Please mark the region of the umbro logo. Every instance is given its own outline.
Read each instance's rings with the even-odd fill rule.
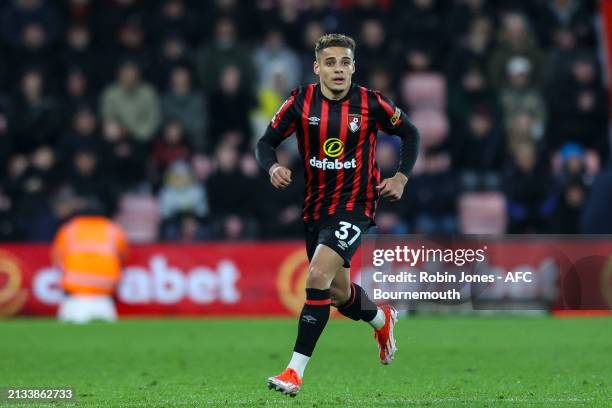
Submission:
[[[317,126],[319,124],[320,120],[321,119],[315,116],[312,116],[308,118],[309,124],[309,125],[313,125]]]
[[[304,315],[303,317],[302,315],[302,320],[306,322],[311,324],[315,324],[317,321],[318,320],[314,317],[310,315]]]
[[[346,242],[341,240],[339,240],[338,243],[338,247],[339,247],[344,250],[348,248],[348,246]]]

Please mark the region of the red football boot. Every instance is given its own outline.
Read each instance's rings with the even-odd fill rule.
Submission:
[[[387,365],[391,363],[397,350],[393,332],[395,324],[397,320],[397,312],[395,308],[389,305],[385,305],[380,308],[384,311],[386,319],[385,324],[380,330],[375,330],[374,336],[378,343],[380,360],[382,364]]]
[[[301,379],[296,372],[296,371],[291,368],[287,368],[280,374],[276,376],[268,378],[267,384],[269,389],[273,389],[291,397],[295,397],[300,390],[302,383]]]

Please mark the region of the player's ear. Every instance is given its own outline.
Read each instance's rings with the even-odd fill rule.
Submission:
[[[355,61],[353,59],[352,66],[352,72],[350,73],[354,74],[356,69],[355,65]]]
[[[317,75],[319,75],[319,65],[317,60],[315,60],[313,64],[313,72]]]

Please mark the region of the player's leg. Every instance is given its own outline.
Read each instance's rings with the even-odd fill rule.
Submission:
[[[345,316],[353,320],[363,320],[372,326],[375,331],[375,337],[378,343],[379,351],[379,357],[382,364],[388,364],[392,361],[397,350],[393,332],[394,327],[397,317],[397,312],[393,307],[386,305],[378,307],[371,301],[362,287],[350,281],[350,269],[343,267],[336,275],[331,286],[332,305],[338,308],[338,311]]]
[[[346,303],[350,300],[351,296],[351,291],[350,268],[340,267],[333,280],[330,287],[331,305],[337,308]]]
[[[343,264],[345,260],[334,251],[325,245],[318,245],[310,263],[306,284],[306,301],[301,312],[298,324],[298,332],[293,354],[286,370],[278,376],[269,378],[268,383],[269,387],[292,396],[296,395],[301,386],[304,371],[318,340],[326,325],[329,318],[331,301],[330,294],[330,286],[336,274]]]
[[[331,283],[344,261],[335,251],[324,245],[318,245],[310,265],[306,283],[306,300],[300,318],[298,329],[298,334],[295,347],[295,352],[305,355],[310,357],[318,339],[328,321],[331,306],[330,287]],[[299,366],[295,369],[303,371],[303,367]]]
[[[379,330],[385,323],[385,318],[384,313],[375,303],[371,301],[362,287],[350,281],[350,268],[343,267],[337,274],[332,284],[332,305],[338,308],[338,311],[345,316],[353,320],[362,320],[369,323],[374,329]],[[338,297],[334,300],[334,294]]]
[[[380,360],[384,364],[389,364],[394,357],[396,347],[393,332],[397,314],[394,308],[390,306],[383,306],[379,307],[370,300],[363,288],[350,281],[350,262],[361,243],[362,234],[369,229],[371,222],[368,218],[349,216],[345,214],[340,214],[325,227],[320,230],[317,241],[332,249],[340,255],[344,261],[331,284],[332,300],[340,313],[354,320],[362,320],[370,324],[375,329],[375,337],[378,343]]]

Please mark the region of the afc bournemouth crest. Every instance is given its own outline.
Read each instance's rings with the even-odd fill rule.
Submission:
[[[348,126],[350,130],[354,133],[358,131],[360,129],[361,123],[361,115],[359,114],[349,114],[348,117]]]

